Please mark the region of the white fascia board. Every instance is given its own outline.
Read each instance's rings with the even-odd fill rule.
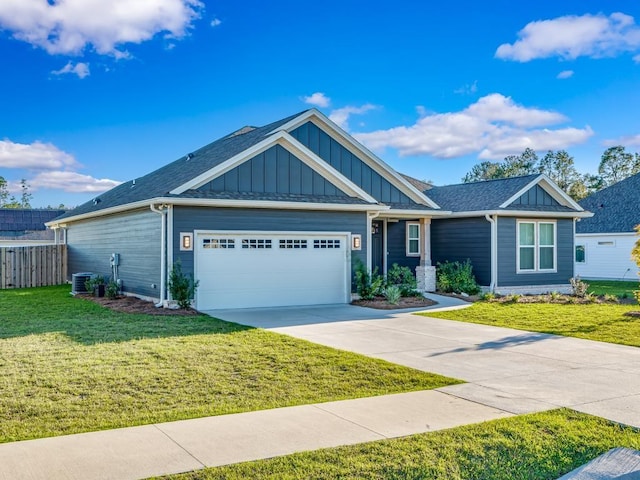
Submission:
[[[390,208],[389,210],[385,210],[380,216],[382,218],[392,217],[395,218],[405,218],[428,217],[447,217],[451,215],[452,211],[433,210],[435,211],[427,210],[414,210],[396,209]]]
[[[500,208],[505,208],[534,186],[542,183],[542,188],[554,198],[559,203],[564,206],[575,209],[576,211],[581,212],[585,210],[567,194],[561,189],[545,174],[540,174],[528,184],[509,198],[504,203],[500,205]]]
[[[588,218],[594,215],[592,212],[580,211],[582,212],[562,212],[540,211],[516,210],[485,210],[481,211],[453,212],[447,218],[456,218],[475,217],[489,215],[497,215],[501,217],[515,217],[540,218]]]
[[[177,206],[229,207],[236,208],[288,209],[295,210],[320,210],[343,211],[367,211],[378,212],[388,210],[388,206],[376,204],[353,204],[331,203],[297,202],[275,201],[251,200],[215,199],[181,198],[156,198],[151,203],[167,203]]]
[[[59,221],[53,221],[45,223],[46,226],[53,228],[60,226],[65,226],[70,223],[96,217],[109,215],[135,209],[148,208],[150,204],[159,203],[161,202],[147,200],[121,205],[83,214],[64,218]]]
[[[578,237],[596,237],[619,236],[628,237],[626,236],[632,237],[637,236],[637,234],[633,232],[608,232],[604,233],[576,233],[575,236]]]
[[[435,209],[441,208],[436,203],[408,182],[381,159],[337,125],[331,120],[315,108],[307,111],[266,135],[283,130],[289,132],[293,130],[309,120],[321,128],[323,127],[328,129],[334,134],[332,137],[337,140],[341,140],[340,144],[363,161],[375,171],[414,201],[417,203],[425,205]]]

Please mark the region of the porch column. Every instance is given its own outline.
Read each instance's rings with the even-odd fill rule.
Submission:
[[[416,269],[417,288],[421,293],[430,292],[434,292],[436,289],[436,270],[435,266],[432,266],[431,251],[431,231],[430,226],[431,222],[431,218],[420,218],[420,233],[422,241],[420,252],[420,265]]]

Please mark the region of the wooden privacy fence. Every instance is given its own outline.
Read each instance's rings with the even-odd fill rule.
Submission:
[[[67,279],[67,252],[66,245],[41,245],[39,246],[28,246],[0,247],[0,289],[33,287],[64,284]]]

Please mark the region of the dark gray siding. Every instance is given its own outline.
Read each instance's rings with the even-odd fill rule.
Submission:
[[[240,165],[198,189],[202,191],[268,193],[332,196],[348,196],[280,145],[276,145]]]
[[[511,206],[518,205],[541,206],[559,206],[560,204],[548,193],[539,185],[535,185],[512,203]]]
[[[481,285],[486,286],[490,285],[491,279],[491,230],[490,223],[483,217],[475,218],[459,218],[436,220],[432,220],[431,227],[431,235],[432,261],[435,266],[437,262],[456,261],[463,262],[470,258],[477,282]]]
[[[415,274],[415,268],[420,264],[420,257],[406,256],[406,225],[407,221],[402,220],[397,222],[387,222],[387,266],[389,270],[395,262],[396,263],[401,266],[408,266]]]
[[[517,267],[517,255],[516,234],[517,218],[498,217],[498,286],[513,286],[559,284],[566,284],[573,275],[573,219],[557,219],[557,237],[556,241],[557,251],[557,273],[516,273]]]
[[[192,232],[196,230],[222,230],[241,231],[245,230],[260,231],[308,231],[349,232],[362,235],[362,250],[352,252],[352,259],[359,259],[366,265],[366,232],[366,212],[341,212],[319,211],[252,209],[188,207],[174,207],[174,236],[173,241],[174,261],[181,260],[184,272],[193,274],[194,269],[193,252],[179,251],[180,232]],[[301,265],[301,270],[306,267]],[[313,271],[308,273],[313,276]]]
[[[307,122],[291,132],[292,136],[360,187],[379,201],[385,203],[416,204],[412,200],[349,151],[314,124]]]
[[[160,297],[159,289],[161,276],[160,270],[161,240],[161,216],[148,210],[132,212],[73,223],[69,227],[67,233],[69,275],[80,272],[90,272],[103,275],[107,277],[111,275],[110,258],[111,253],[120,253],[119,275],[123,282],[123,287],[125,291],[156,298]],[[151,288],[152,283],[157,288]]]

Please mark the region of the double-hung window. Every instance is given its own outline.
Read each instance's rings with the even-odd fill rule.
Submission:
[[[556,271],[556,223],[547,221],[517,221],[518,231],[518,248],[517,257],[518,263],[517,268],[520,273],[530,272],[551,272]]]
[[[420,235],[420,223],[407,222],[406,227],[406,256],[420,256],[421,252],[420,247],[421,240]]]

